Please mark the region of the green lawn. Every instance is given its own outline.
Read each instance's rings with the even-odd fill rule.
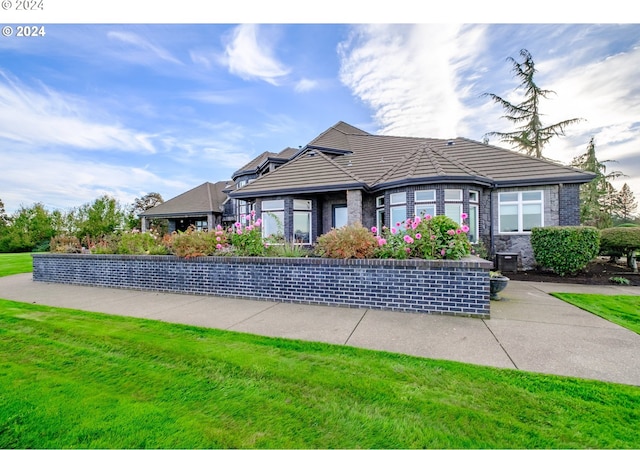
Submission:
[[[4,276],[22,273],[32,272],[32,260],[31,253],[7,253],[9,254],[0,253],[0,276]]]
[[[640,448],[640,388],[631,386],[476,366],[331,345],[273,338],[34,305],[1,300],[0,311],[0,448],[201,448],[205,447],[264,448],[417,448]]]
[[[579,294],[569,293],[552,293],[553,296],[599,316],[611,322],[615,323],[635,332],[640,334],[640,296],[622,295]]]

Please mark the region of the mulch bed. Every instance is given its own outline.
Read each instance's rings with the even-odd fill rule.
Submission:
[[[537,269],[517,272],[504,272],[503,274],[512,280],[517,281],[551,282],[596,285],[613,285],[617,284],[610,280],[611,277],[623,277],[630,281],[629,285],[636,286],[640,286],[640,274],[636,273],[626,266],[626,262],[623,257],[616,263],[611,262],[607,256],[606,258],[599,258],[590,263],[585,269],[574,275],[562,277],[556,274],[550,272]]]

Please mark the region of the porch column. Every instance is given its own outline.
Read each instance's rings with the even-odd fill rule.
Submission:
[[[147,231],[147,218],[145,217],[141,217],[141,232],[143,232],[143,233]]]
[[[347,225],[362,224],[363,217],[362,196],[362,190],[347,190]]]
[[[207,228],[208,230],[212,230],[215,229],[214,218],[212,211],[207,214]]]

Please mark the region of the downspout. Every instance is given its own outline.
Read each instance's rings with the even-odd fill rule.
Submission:
[[[494,232],[494,214],[493,199],[493,195],[495,188],[495,182],[491,188],[490,195],[490,254],[493,262],[495,259],[495,253]]]

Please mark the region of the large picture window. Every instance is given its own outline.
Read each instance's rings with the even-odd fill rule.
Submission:
[[[543,226],[544,221],[543,216],[543,191],[525,191],[523,192],[507,192],[499,194],[499,227],[500,233],[520,233],[529,232],[535,227]]]

